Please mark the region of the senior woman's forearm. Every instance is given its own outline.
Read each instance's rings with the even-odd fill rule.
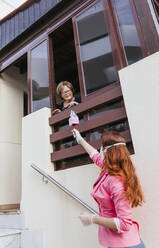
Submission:
[[[114,220],[114,218],[106,218],[101,216],[95,215],[93,218],[93,223],[96,224],[109,228],[115,230],[117,230],[116,224]]]

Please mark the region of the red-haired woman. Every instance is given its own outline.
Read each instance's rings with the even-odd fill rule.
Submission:
[[[101,245],[111,248],[145,248],[144,243],[141,241],[139,231],[139,224],[132,219],[132,207],[142,206],[143,200],[143,195],[139,181],[136,174],[135,169],[131,160],[129,152],[126,146],[125,140],[119,133],[112,131],[104,133],[102,137],[102,148],[100,154],[90,145],[83,139],[78,130],[74,129],[73,134],[79,144],[81,144],[90,156],[95,164],[101,167],[101,172],[93,187],[93,190],[91,194],[96,201],[99,207],[99,215],[85,214],[81,214],[79,217],[84,225],[96,224],[99,225],[99,241]]]

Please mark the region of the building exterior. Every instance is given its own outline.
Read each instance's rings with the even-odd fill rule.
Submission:
[[[159,62],[159,26],[158,21],[159,5],[157,0],[85,0],[81,1],[49,0],[28,0],[15,11],[0,21],[0,68],[1,72],[0,83],[0,155],[1,159],[0,202],[0,211],[20,210],[25,215],[26,227],[30,230],[40,232],[41,247],[49,248],[53,246],[57,248],[70,247],[100,247],[97,238],[97,228],[93,226],[84,231],[77,217],[79,213],[86,210],[74,200],[45,179],[30,166],[34,164],[62,184],[66,188],[97,211],[97,206],[90,196],[91,187],[99,171],[91,162],[81,147],[74,143],[68,121],[70,109],[53,116],[51,114],[51,109],[55,109],[60,100],[56,95],[56,86],[62,80],[67,80],[73,83],[76,96],[81,96],[82,102],[73,108],[80,118],[79,130],[93,146],[99,150],[101,134],[107,130],[119,130],[125,137],[145,192],[146,203],[143,207],[134,210],[134,216],[141,224],[141,235],[147,246],[153,248],[157,248],[159,240],[157,233],[158,222],[156,213],[159,206],[158,195],[158,179],[159,173],[157,152],[159,148],[158,141],[159,135],[157,131],[159,122],[158,114],[159,94],[158,80],[159,76],[158,66]]]

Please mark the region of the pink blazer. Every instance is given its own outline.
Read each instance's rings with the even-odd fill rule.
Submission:
[[[100,244],[107,247],[126,247],[138,245],[140,243],[139,228],[138,223],[132,220],[132,210],[129,203],[128,199],[122,196],[124,192],[124,187],[122,179],[114,176],[109,175],[107,172],[102,172],[94,183],[93,188],[91,195],[96,201],[98,205],[99,209],[99,215],[104,217],[111,218],[115,218],[116,223],[118,231],[114,230],[101,226],[99,226],[98,236]],[[100,167],[103,165],[103,160],[97,151],[92,157],[93,162]]]

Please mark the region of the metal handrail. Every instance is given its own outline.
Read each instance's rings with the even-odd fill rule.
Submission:
[[[48,181],[49,181],[54,184],[68,195],[71,197],[84,207],[89,211],[94,214],[98,214],[95,210],[88,205],[80,199],[66,188],[63,186],[57,181],[45,172],[42,170],[37,166],[33,164],[32,163],[31,167],[38,172],[44,177],[48,179]]]
[[[22,233],[19,231],[12,233],[2,233],[1,232],[0,237],[4,237],[18,235]]]

